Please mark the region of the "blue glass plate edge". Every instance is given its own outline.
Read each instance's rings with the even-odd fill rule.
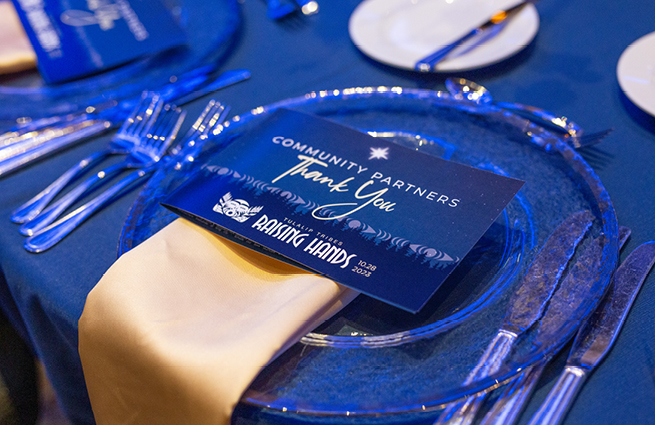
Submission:
[[[609,244],[604,247],[604,280],[603,285],[607,285],[612,271],[616,265],[618,254],[618,226],[614,209],[608,194],[598,177],[577,152],[572,149],[561,140],[542,128],[528,123],[523,119],[493,107],[481,108],[462,101],[457,107],[473,113],[496,115],[497,118],[513,125],[523,127],[532,133],[532,142],[542,147],[545,151],[558,153],[568,161],[572,168],[582,176],[597,200],[602,224],[601,232],[609,236]],[[310,101],[321,101],[321,99],[374,96],[396,97],[407,96],[419,99],[449,99],[449,94],[427,90],[378,87],[366,87],[349,89],[313,92],[301,97],[284,100],[264,107],[256,108],[245,114],[232,119],[226,127],[237,127],[255,118],[259,115],[270,112],[281,107],[290,107]],[[347,415],[376,415],[382,413],[399,413],[437,409],[443,403],[484,390],[496,387],[514,376],[522,369],[544,358],[544,351],[537,351],[520,363],[514,363],[501,369],[494,375],[466,386],[462,386],[450,393],[442,394],[434,400],[420,400],[416,405],[399,407],[387,406],[379,410],[349,411]],[[119,244],[119,255],[129,250],[132,246],[128,236],[132,230],[129,218],[139,214],[139,205],[135,203],[123,229]],[[576,326],[569,326],[568,331],[550,345],[548,352],[557,352],[566,342],[575,330]],[[345,415],[346,411],[307,409],[296,406],[295,412],[316,415]],[[247,397],[241,401],[264,408],[276,410],[276,406],[272,406],[266,402]],[[591,312],[599,300],[590,300],[588,308]],[[450,99],[456,105],[456,100]]]

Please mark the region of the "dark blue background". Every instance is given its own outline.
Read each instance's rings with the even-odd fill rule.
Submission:
[[[614,0],[544,0],[537,4],[542,24],[534,42],[515,57],[491,68],[458,74],[487,86],[497,100],[518,102],[542,107],[572,118],[590,133],[613,126],[614,132],[596,148],[583,153],[611,194],[620,224],[631,228],[633,232],[622,256],[641,243],[655,238],[655,173],[655,119],[636,109],[622,94],[614,72],[621,53],[638,38],[655,30],[655,3],[651,0],[618,1]],[[30,198],[80,158],[105,146],[108,140],[100,138],[0,180],[0,261],[7,284],[0,285],[0,292],[4,310],[42,359],[67,413],[77,425],[92,422],[77,353],[77,320],[82,312],[85,296],[115,259],[117,242],[127,211],[137,195],[135,191],[100,213],[53,249],[37,256],[22,250],[23,238],[8,218],[12,210]],[[252,80],[220,91],[218,98],[232,106],[234,113],[242,113],[255,107],[316,90],[380,85],[444,89],[445,75],[419,75],[378,64],[360,54],[348,37],[347,22],[359,0],[322,0],[319,15],[280,23],[268,20],[263,0],[245,0],[242,5],[243,27],[223,68],[250,68]],[[612,352],[588,381],[564,423],[568,425],[655,423],[655,275],[650,275],[640,293]],[[526,423],[544,398],[562,366],[560,358],[546,372],[520,423]],[[261,413],[245,408],[240,410],[243,425],[265,420]],[[427,425],[435,415],[400,419]],[[285,423],[300,423],[302,417],[287,414]],[[205,101],[196,103],[189,113],[198,114]],[[315,419],[315,423],[329,423],[328,419]],[[12,298],[20,308],[7,302]]]

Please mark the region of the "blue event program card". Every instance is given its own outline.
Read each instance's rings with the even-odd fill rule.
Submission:
[[[37,56],[38,68],[45,81],[50,84],[75,79],[120,65],[144,55],[156,53],[184,43],[187,37],[160,0],[12,0]]]
[[[365,134],[324,119],[294,111],[281,109],[275,112],[257,127],[242,136],[216,155],[162,204],[167,208],[229,239],[289,262],[302,265],[337,282],[414,313],[422,307],[480,238],[522,186],[524,182],[435,157]]]

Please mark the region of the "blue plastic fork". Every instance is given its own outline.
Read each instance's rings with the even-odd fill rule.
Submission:
[[[96,152],[85,158],[68,170],[42,191],[17,209],[12,213],[11,220],[17,223],[24,223],[33,219],[74,179],[80,175],[87,169],[112,155],[123,154],[128,154],[131,148],[145,140],[144,136],[151,128],[160,111],[156,107],[162,108],[158,98],[144,93],[136,107],[124,122],[119,130],[114,136],[106,149]]]
[[[170,161],[177,161],[176,166],[191,161],[201,150],[205,142],[209,137],[219,134],[223,129],[223,123],[230,109],[212,99],[180,143],[170,150],[170,155],[165,157],[160,161],[142,169],[136,170],[85,204],[66,216],[25,240],[24,247],[28,251],[37,253],[45,251],[55,245],[99,209],[119,198],[125,191],[138,183],[160,167],[162,163],[170,163]]]
[[[140,134],[141,141],[133,145],[128,155],[123,161],[106,168],[81,183],[34,218],[21,226],[19,230],[23,234],[29,236],[34,234],[43,229],[56,220],[59,215],[89,191],[123,171],[130,169],[144,169],[159,161],[171,145],[182,123],[186,114],[178,108],[168,104],[164,105],[160,99],[154,107],[155,111],[143,125],[143,128],[148,130]]]

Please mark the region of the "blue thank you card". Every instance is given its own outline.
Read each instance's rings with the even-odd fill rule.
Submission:
[[[39,72],[47,83],[57,83],[78,78],[120,65],[144,55],[158,52],[184,43],[186,38],[184,33],[174,20],[171,14],[159,0],[13,0],[16,9],[37,56]]]
[[[306,268],[393,305],[415,312],[422,307],[480,238],[522,186],[524,182],[425,154],[357,131],[315,116],[283,109],[275,112],[260,125],[242,136],[216,155],[179,189],[165,200],[164,206],[227,238],[278,258]]]

